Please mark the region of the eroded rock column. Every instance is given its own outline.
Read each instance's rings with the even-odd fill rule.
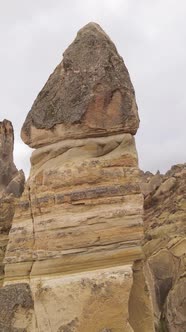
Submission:
[[[139,177],[138,162],[134,136],[138,128],[139,121],[134,91],[128,72],[112,41],[96,23],[90,23],[79,31],[75,40],[64,53],[63,61],[58,65],[37,97],[26,119],[22,129],[22,138],[24,142],[35,149],[31,158],[31,170],[29,179],[17,210],[9,237],[9,242],[5,260],[6,266],[6,285],[26,283],[31,289],[34,305],[32,319],[26,321],[28,331],[56,332],[75,331],[82,332],[133,331],[128,320],[128,302],[133,280],[132,273],[132,263],[142,257],[140,242],[143,236],[142,225],[143,201],[139,186]],[[12,324],[20,325],[16,319]],[[36,321],[33,326],[33,316]]]
[[[18,171],[13,161],[14,136],[13,127],[10,121],[4,119],[0,124],[0,286],[2,285],[4,274],[4,266],[3,261],[8,241],[8,236],[15,210],[16,198],[20,197],[21,193],[23,192],[25,179],[24,174],[22,170]]]

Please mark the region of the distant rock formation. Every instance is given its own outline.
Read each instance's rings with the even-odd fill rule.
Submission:
[[[143,174],[143,181],[141,188],[145,197],[145,201],[144,205],[145,211],[144,215],[145,235],[144,251],[146,259],[146,274],[148,277],[151,288],[155,314],[156,330],[162,332],[181,332],[186,331],[186,302],[185,298],[186,290],[186,263],[185,259],[186,249],[186,164],[181,164],[172,167],[165,175],[157,174],[154,176],[149,173]]]
[[[22,129],[22,137],[25,143],[37,149],[32,154],[30,175],[23,194],[17,207],[9,239],[5,260],[5,281],[0,297],[0,303],[5,297],[5,291],[8,298],[19,291],[21,295],[17,301],[15,296],[10,317],[8,301],[3,308],[4,316],[11,318],[5,324],[11,331],[15,331],[90,332],[148,332],[154,330],[149,295],[141,264],[142,252],[140,243],[143,238],[143,197],[140,191],[138,161],[134,137],[138,127],[139,121],[134,91],[128,72],[112,41],[96,23],[90,23],[79,31],[75,40],[64,53],[64,58],[50,77],[35,101],[26,119]],[[145,296],[139,292],[135,305],[135,313],[130,306],[130,323],[129,319],[129,299],[133,303],[138,282],[147,290]],[[140,311],[138,329],[133,324],[136,316]],[[132,267],[135,260],[139,260],[134,267],[134,284]],[[139,305],[144,309],[137,311]],[[0,321],[3,325],[2,315]]]
[[[3,120],[5,121],[0,122],[0,286],[2,285],[4,273],[4,266],[3,261],[6,248],[8,240],[8,236],[15,210],[16,198],[20,197],[23,191],[25,179],[24,174],[22,170],[18,171],[13,161],[14,135],[13,128],[11,122],[7,120]]]

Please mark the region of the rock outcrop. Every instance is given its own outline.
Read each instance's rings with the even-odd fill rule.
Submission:
[[[181,332],[186,331],[186,303],[185,299],[186,289],[186,262],[185,258],[186,250],[186,164],[173,166],[164,176],[158,173],[154,176],[149,173],[143,174],[143,181],[141,188],[145,197],[145,212],[144,216],[145,234],[144,252],[146,259],[146,274],[148,277],[152,295],[154,307],[156,326],[156,330],[160,332]]]
[[[5,279],[3,291],[9,296],[19,288],[27,300],[24,304],[21,298],[15,301],[12,314],[9,320],[4,323],[4,332],[8,326],[9,331],[72,332],[130,332],[146,332],[153,331],[153,324],[144,320],[144,326],[137,330],[132,327],[132,312],[130,323],[128,317],[129,296],[133,282],[133,261],[142,259],[141,241],[143,237],[143,196],[140,191],[138,161],[134,137],[138,127],[139,121],[134,91],[128,72],[112,41],[96,23],[90,23],[78,32],[77,37],[65,52],[62,62],[56,68],[35,101],[26,119],[22,129],[22,137],[25,143],[36,149],[31,156],[31,172],[23,194],[17,207],[10,234],[5,260]],[[4,312],[8,312],[10,303],[5,303]],[[4,297],[4,293],[0,293],[0,303]],[[140,280],[137,271],[136,280]],[[132,290],[135,294],[135,284]],[[142,281],[145,288],[144,278]]]
[[[23,191],[24,187],[24,174],[22,170],[18,171],[13,161],[14,135],[13,128],[11,122],[7,120],[3,120],[5,121],[0,122],[0,286],[2,285],[4,273],[4,266],[3,261],[8,241],[8,236],[15,210],[16,198],[20,197]]]
[[[23,126],[21,135],[24,142],[34,148],[44,146],[58,141],[70,139],[78,139],[90,137],[110,136],[117,134],[125,133],[134,135],[138,129],[139,121],[134,91],[127,69],[118,53],[114,44],[101,28],[97,24],[91,23],[79,31],[75,40],[64,53],[62,62],[58,65],[37,97],[27,117]]]

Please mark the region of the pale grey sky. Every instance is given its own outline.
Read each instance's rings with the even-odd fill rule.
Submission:
[[[91,20],[100,24],[116,45],[128,68],[135,89],[141,122],[136,138],[140,167],[145,170],[149,170],[154,172],[158,169],[164,173],[171,165],[186,161],[186,151],[185,147],[186,137],[186,95],[185,91],[186,67],[186,0],[74,0],[0,0],[0,38],[1,42],[0,55],[0,80],[1,102],[0,120],[7,118],[13,122],[15,133],[15,162],[18,168],[23,168],[28,175],[29,167],[29,159],[31,151],[20,139],[20,130],[26,116],[34,101],[50,74],[61,60],[63,52],[75,37],[77,31]]]

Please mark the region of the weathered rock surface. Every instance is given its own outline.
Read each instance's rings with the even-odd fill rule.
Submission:
[[[34,303],[32,297],[29,285],[25,283],[16,284],[8,285],[0,289],[0,332],[14,332],[35,331],[34,307]]]
[[[135,134],[138,128],[139,122],[135,98],[134,91],[127,69],[124,64],[123,60],[119,55],[114,44],[101,28],[100,26],[94,23],[90,23],[78,32],[77,36],[73,42],[64,53],[62,62],[58,65],[37,97],[26,119],[22,129],[22,138],[24,142],[32,147],[36,147],[46,145],[63,139],[71,139],[91,137],[107,136],[113,134],[129,133]]]
[[[173,166],[165,175],[157,174],[154,176],[151,174],[144,174],[143,179],[142,190],[145,196],[145,212],[144,216],[145,232],[145,236],[146,240],[144,246],[144,250],[146,258],[146,273],[149,277],[149,282],[151,286],[155,315],[156,327],[158,331],[179,332],[186,331],[186,301],[185,297],[186,291],[186,263],[185,259],[186,249],[186,164]]]
[[[28,319],[23,319],[24,325],[14,310],[9,328],[20,331],[61,332],[146,332],[153,331],[152,319],[142,319],[144,323],[140,325],[140,330],[133,326],[134,318],[130,310],[130,324],[128,307],[132,284],[134,295],[136,290],[135,283],[140,277],[145,288],[146,284],[143,276],[137,273],[133,284],[133,261],[142,259],[141,241],[143,237],[143,197],[140,191],[138,161],[134,138],[139,122],[133,87],[127,70],[113,43],[98,25],[91,23],[80,30],[75,40],[65,52],[63,60],[55,70],[38,96],[24,124],[22,131],[22,138],[29,145],[36,148],[31,157],[31,171],[22,196],[17,207],[10,234],[5,260],[5,287],[20,287],[26,283],[33,299],[34,307],[28,307]],[[19,306],[21,313],[26,309],[19,301],[15,307]],[[138,301],[140,305],[144,302]]]
[[[133,268],[133,282],[129,298],[129,321],[134,331],[135,332],[154,332],[154,320],[151,294],[149,291],[149,286],[147,282],[146,274],[145,273],[143,261],[135,261]]]
[[[16,198],[20,197],[21,193],[23,192],[25,179],[24,178],[24,174],[22,170],[18,171],[13,161],[14,135],[13,128],[11,122],[7,120],[3,120],[5,121],[0,122],[0,287],[3,280],[4,271],[4,267],[3,260],[8,240],[8,234],[11,227],[12,221],[14,214],[15,210]]]
[[[96,23],[90,23],[78,32],[77,37],[65,52],[63,59],[52,74],[36,99],[26,119],[22,129],[22,137],[25,143],[36,149],[31,156],[31,167],[30,176],[24,189],[24,175],[22,171],[17,171],[13,161],[13,128],[9,121],[0,122],[0,287],[0,321],[0,332],[153,332],[155,323],[157,332],[186,332],[186,298],[186,164],[173,166],[165,175],[140,172],[134,138],[139,122],[134,91],[128,72],[112,41]],[[143,241],[143,205],[145,197],[144,209],[145,238]],[[142,239],[145,257],[143,265],[141,245]]]

